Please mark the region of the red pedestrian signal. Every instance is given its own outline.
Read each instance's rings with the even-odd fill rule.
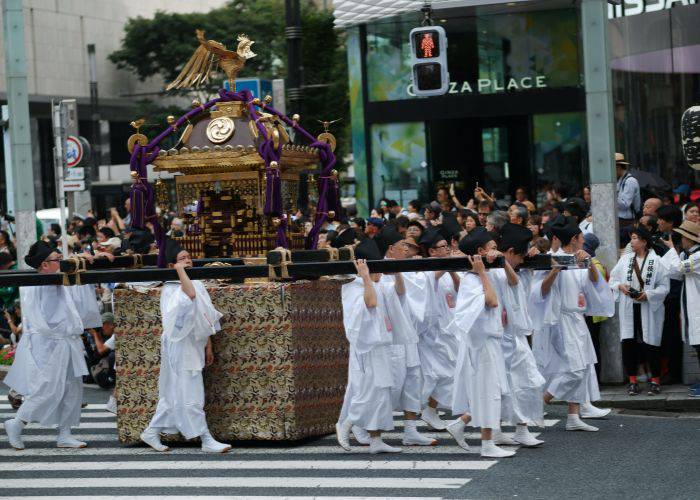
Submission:
[[[433,96],[446,94],[449,84],[449,77],[446,56],[447,40],[444,28],[437,26],[426,26],[411,30],[410,35],[412,66],[412,94],[419,96]]]

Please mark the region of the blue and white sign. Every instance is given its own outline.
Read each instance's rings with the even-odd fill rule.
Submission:
[[[70,134],[67,138],[65,150],[66,162],[66,167],[71,168],[78,166],[82,160],[84,152],[82,144],[78,137],[71,135]]]
[[[262,99],[267,95],[273,95],[272,86],[272,81],[258,78],[248,78],[246,79],[237,79],[235,82],[237,91],[246,90],[251,91],[253,97]],[[228,80],[224,80],[223,86],[226,90],[230,90],[230,86]]]

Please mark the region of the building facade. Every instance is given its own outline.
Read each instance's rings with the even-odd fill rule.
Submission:
[[[382,198],[395,199],[404,205],[412,199],[431,200],[437,187],[452,183],[465,195],[477,185],[507,197],[522,185],[534,196],[547,185],[555,185],[570,195],[580,191],[588,181],[583,63],[579,5],[567,1],[547,0],[474,6],[477,2],[434,3],[433,22],[446,29],[448,41],[447,53],[450,82],[448,93],[440,97],[416,98],[411,91],[409,31],[420,24],[421,14],[414,9],[347,27],[353,149],[358,207],[363,214]],[[610,5],[611,63],[614,87],[616,146],[636,167],[657,173],[671,183],[688,182],[694,174],[683,162],[678,127],[682,111],[700,100],[699,35],[700,7],[692,0],[675,1],[651,0],[634,0],[616,8]]]

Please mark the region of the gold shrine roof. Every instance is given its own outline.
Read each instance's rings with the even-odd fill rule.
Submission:
[[[265,162],[257,151],[257,146],[262,139],[245,106],[238,102],[226,102],[200,114],[185,127],[177,144],[167,151],[162,149],[153,163],[155,171],[167,171],[171,173],[181,173],[186,175],[249,171],[264,168]],[[299,171],[315,167],[319,160],[319,153],[316,148],[291,144],[282,123],[275,117],[263,112],[259,120],[265,127],[276,146],[282,145],[279,164],[282,171]]]

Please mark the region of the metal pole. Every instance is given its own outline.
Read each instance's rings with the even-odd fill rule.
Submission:
[[[303,68],[301,47],[302,35],[300,5],[299,0],[285,0],[286,20],[285,36],[287,41],[287,93],[290,103],[290,112],[295,113],[302,114],[302,97],[303,75]]]
[[[23,9],[22,0],[3,0],[2,6],[3,20],[3,33],[9,119],[9,129],[12,164],[12,176],[18,259],[19,266],[25,269],[24,257],[36,239],[36,224],[33,167],[29,119],[29,105],[27,89],[27,74]]]
[[[601,243],[596,255],[608,269],[612,269],[618,259],[619,233],[616,198],[616,178],[614,160],[614,134],[611,77],[608,61],[608,33],[607,4],[606,0],[581,0],[581,29],[583,37],[583,53],[585,80],[588,153],[591,193],[591,207],[593,218],[593,228]],[[623,379],[618,317],[603,322],[601,330],[601,381],[607,383],[620,383]]]
[[[100,117],[99,110],[97,71],[95,48],[94,44],[87,44],[90,85],[90,102],[91,110],[92,132],[91,142],[92,150],[92,165],[91,174],[86,176],[86,184],[89,190],[89,181],[99,177],[99,167],[101,159]]]
[[[68,241],[66,219],[67,208],[66,207],[66,195],[64,189],[65,156],[64,147],[66,140],[66,131],[63,125],[64,121],[62,117],[62,107],[52,101],[52,116],[54,135],[54,149],[53,147],[56,186],[56,197],[59,210],[59,219],[61,227],[61,240],[62,252],[64,256],[68,256]]]

